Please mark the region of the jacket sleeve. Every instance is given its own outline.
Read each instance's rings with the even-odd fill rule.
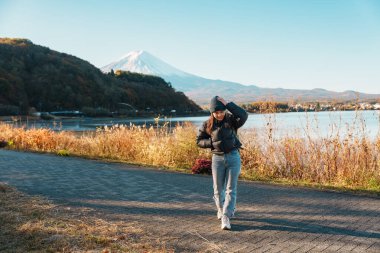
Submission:
[[[199,129],[199,131],[197,137],[197,141],[196,139],[197,145],[201,148],[212,148],[212,144],[211,137],[206,131],[206,121]]]
[[[234,124],[237,130],[238,127],[239,128],[244,125],[248,118],[248,114],[245,110],[234,103],[233,102],[229,102],[226,106],[229,111],[233,114],[234,118]]]

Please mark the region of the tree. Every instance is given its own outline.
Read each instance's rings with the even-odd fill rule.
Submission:
[[[320,111],[321,109],[320,103],[318,102],[317,101],[316,108],[315,110],[317,111]]]

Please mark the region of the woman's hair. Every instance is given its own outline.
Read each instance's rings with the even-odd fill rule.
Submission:
[[[211,114],[207,122],[206,128],[206,132],[210,135],[211,135],[212,129],[214,122],[214,116]]]

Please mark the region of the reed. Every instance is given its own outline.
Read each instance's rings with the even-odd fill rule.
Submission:
[[[241,151],[242,159],[242,178],[254,180],[263,180],[289,182],[295,184],[304,184],[366,190],[380,192],[380,134],[374,139],[369,137],[366,131],[365,122],[358,113],[354,124],[342,127],[340,122],[331,123],[328,136],[323,136],[320,132],[317,119],[308,119],[308,124],[302,129],[299,137],[287,134],[278,135],[275,114],[268,114],[266,121],[266,128],[262,130],[254,129],[240,131],[239,135],[244,147]],[[73,133],[64,131],[56,132],[46,129],[27,129],[0,123],[0,139],[8,142],[8,147],[14,149],[56,153],[60,155],[68,155],[124,161],[130,163],[156,166],[189,171],[198,158],[208,159],[212,156],[209,151],[197,147],[195,142],[197,131],[196,127],[188,123],[171,128],[168,124],[160,127],[153,127],[129,125],[117,125],[109,128],[99,129],[94,133],[77,136]]]
[[[8,147],[12,149],[56,153],[59,155],[71,155],[94,158],[99,158],[108,159],[140,164],[159,166],[176,169],[188,169],[198,157],[209,157],[207,151],[198,149],[195,144],[196,134],[196,130],[191,124],[187,123],[171,128],[166,124],[158,128],[157,127],[116,125],[102,129],[98,129],[95,133],[89,133],[78,136],[71,132],[57,132],[47,129],[27,129],[0,123],[0,140],[4,140],[8,142]]]
[[[341,119],[330,124],[330,129],[327,135],[323,136],[319,128],[317,119],[307,119],[308,123],[304,129],[300,129],[300,138],[293,135],[285,135],[275,138],[276,122],[274,114],[267,119],[267,127],[263,133],[252,130],[243,132],[242,140],[245,140],[245,147],[242,151],[243,168],[242,173],[244,177],[262,180],[275,180],[335,187],[353,189],[369,190],[379,192],[380,188],[380,134],[374,139],[369,138],[365,123],[359,112],[353,124],[346,125],[342,132]]]

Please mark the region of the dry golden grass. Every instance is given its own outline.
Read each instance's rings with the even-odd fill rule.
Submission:
[[[91,213],[90,209],[80,208],[72,208],[57,206],[43,199],[25,195],[5,185],[0,184],[0,252],[48,252],[173,252],[167,249],[163,243],[141,229],[119,221],[118,222],[106,221]]]
[[[373,139],[369,138],[365,127],[365,123],[358,114],[358,120],[344,131],[335,125],[325,138],[318,130],[318,123],[314,120],[308,120],[308,124],[304,130],[303,137],[291,137],[287,136],[275,137],[275,119],[269,119],[265,134],[252,130],[244,132],[242,138],[245,142],[245,148],[242,152],[243,169],[242,173],[246,178],[265,180],[277,180],[290,183],[335,187],[345,189],[365,190],[380,193],[380,135]]]
[[[60,155],[72,155],[96,158],[101,158],[128,162],[133,163],[169,167],[167,168],[187,169],[199,155],[207,155],[206,151],[200,151],[194,143],[196,136],[196,130],[192,125],[187,124],[170,129],[166,125],[158,129],[153,127],[116,125],[110,128],[100,129],[94,133],[90,133],[77,136],[70,132],[57,132],[47,129],[25,129],[13,127],[9,125],[0,123],[0,140],[6,140],[10,144],[9,147],[13,149],[56,153]]]
[[[303,184],[365,190],[380,192],[380,135],[375,139],[370,139],[367,135],[365,129],[365,123],[358,114],[358,120],[342,132],[340,127],[333,125],[327,137],[323,137],[318,131],[318,122],[312,119],[308,120],[308,124],[304,130],[304,137],[293,137],[284,135],[276,137],[276,121],[274,113],[267,118],[267,128],[260,132],[254,129],[239,132],[244,146],[241,151],[242,157],[242,177],[246,179],[280,181],[295,184]],[[28,129],[16,128],[6,124],[0,124],[0,140],[7,140],[11,149],[29,150],[55,153],[61,155],[72,155],[115,160],[138,164],[158,166],[189,171],[197,157],[210,158],[210,152],[197,147],[195,142],[197,131],[196,127],[188,123],[171,129],[166,125],[160,128],[118,125],[110,128],[100,129],[94,133],[77,136],[69,132],[55,132],[45,129]]]

